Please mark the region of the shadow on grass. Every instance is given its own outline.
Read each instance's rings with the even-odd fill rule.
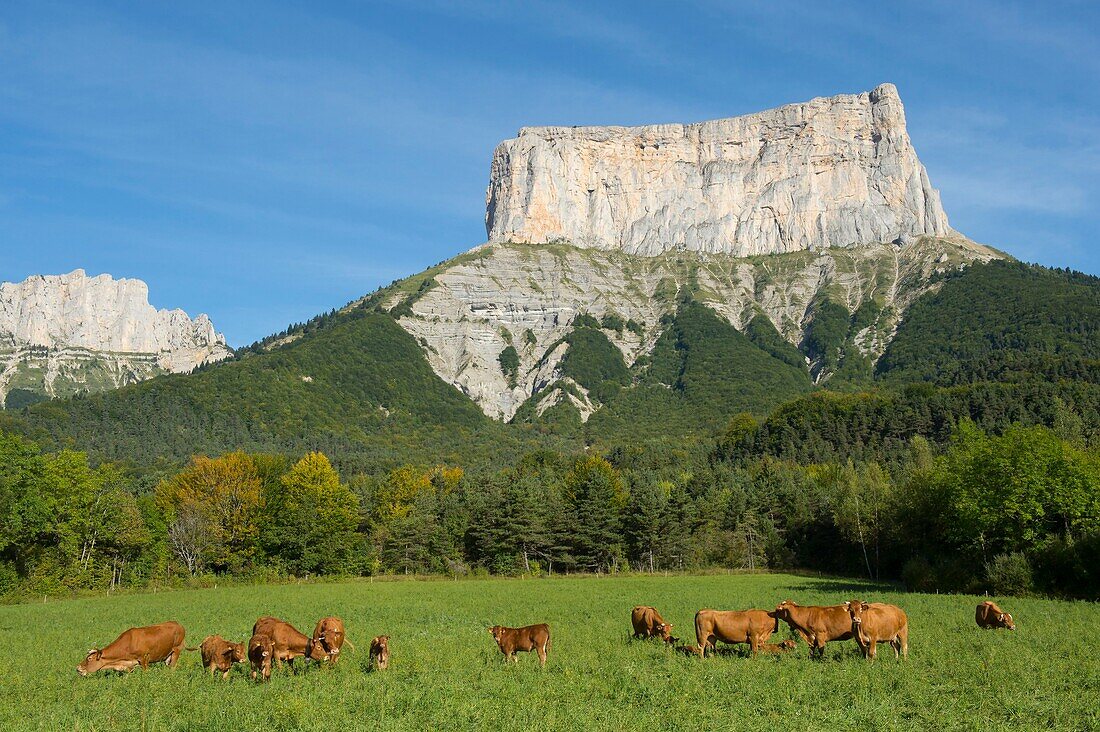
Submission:
[[[845,594],[844,600],[851,599],[853,594],[881,592],[897,592],[901,591],[900,587],[885,583],[866,580],[850,580],[825,578],[819,579],[808,578],[788,584],[779,586],[777,589],[790,592],[825,592]],[[789,598],[782,598],[798,600],[793,597]]]

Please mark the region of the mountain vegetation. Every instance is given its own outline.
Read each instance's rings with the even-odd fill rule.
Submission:
[[[509,425],[488,419],[468,397],[435,376],[420,346],[374,296],[247,350],[230,362],[121,389],[2,413],[0,449],[0,593],[12,598],[86,588],[174,583],[212,577],[320,574],[606,571],[708,567],[795,567],[896,579],[914,589],[1045,593],[1097,599],[1100,589],[1100,280],[1080,274],[997,261],[950,276],[908,310],[882,360],[858,360],[857,339],[869,321],[891,316],[875,301],[852,314],[827,299],[813,304],[811,335],[798,351],[757,315],[742,332],[682,291],[650,354],[628,365],[606,334],[630,323],[580,318],[572,325],[557,381],[535,396],[559,401],[528,402]],[[599,407],[583,422],[576,403]],[[406,297],[433,287],[425,277]]]

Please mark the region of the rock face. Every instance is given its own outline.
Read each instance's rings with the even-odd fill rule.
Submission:
[[[181,310],[158,310],[149,305],[147,284],[135,279],[114,279],[107,275],[88,277],[82,269],[62,276],[33,276],[20,283],[0,283],[0,406],[16,395],[21,403],[43,398],[114,388],[162,373],[189,371],[200,365],[226,358],[232,353],[205,314],[192,320]]]
[[[416,278],[410,278],[388,292],[384,305],[400,316],[398,322],[419,341],[435,373],[474,399],[488,416],[509,420],[527,399],[560,399],[547,389],[562,378],[559,365],[568,347],[562,340],[581,314],[607,324],[601,332],[621,351],[628,367],[651,352],[663,330],[662,317],[676,311],[678,295],[686,285],[693,289],[695,298],[741,330],[756,316],[765,315],[786,340],[799,347],[812,321],[814,304],[825,297],[853,313],[869,300],[881,313],[855,337],[855,346],[874,361],[882,354],[910,303],[934,287],[932,275],[1000,256],[992,250],[959,237],[948,239],[924,237],[908,243],[799,252],[748,259],[730,256],[681,253],[647,257],[561,245],[492,244],[480,247]],[[577,384],[570,396],[584,419],[597,407]],[[506,370],[500,357],[507,348],[515,349],[518,367]],[[808,361],[809,374],[819,381],[830,376]],[[540,410],[557,403],[537,404]]]
[[[490,242],[542,243],[564,241],[580,247],[649,255],[678,250],[747,256],[902,241],[924,235],[943,237],[952,234],[937,191],[933,189],[907,134],[903,107],[895,86],[885,83],[870,92],[817,99],[744,116],[692,124],[668,124],[637,127],[530,127],[496,147],[487,195],[486,226]]]

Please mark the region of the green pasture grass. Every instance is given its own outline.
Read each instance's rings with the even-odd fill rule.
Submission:
[[[94,598],[0,608],[0,730],[235,730],[464,729],[903,730],[1100,729],[1100,661],[1094,644],[1100,625],[1100,609],[1095,604],[1008,598],[999,603],[1017,619],[1017,632],[979,630],[973,620],[976,597],[906,594],[859,582],[770,574],[379,582],[242,587]],[[851,641],[829,645],[824,661],[810,660],[805,643],[784,656],[750,659],[741,651],[702,660],[677,653],[657,642],[628,641],[630,608],[639,603],[656,605],[683,641],[693,643],[692,618],[697,609],[771,608],[786,597],[808,605],[856,598],[900,604],[910,617],[910,657],[900,664],[884,645],[874,666],[864,661]],[[277,614],[308,634],[318,618],[332,613],[343,618],[356,650],[346,650],[338,667],[276,671],[268,684],[253,684],[239,665],[226,683],[202,673],[198,652],[186,653],[177,667],[79,678],[74,669],[89,647],[105,645],[126,628],[174,619],[186,626],[188,645],[198,645],[207,633],[245,641],[256,617]],[[550,622],[553,640],[547,667],[539,670],[535,654],[520,654],[519,664],[505,665],[486,627],[495,624],[516,625]],[[391,669],[367,673],[369,639],[383,633],[391,635]],[[784,624],[775,641],[789,636]]]

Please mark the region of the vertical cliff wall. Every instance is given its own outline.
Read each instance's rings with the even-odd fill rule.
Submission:
[[[744,116],[692,124],[668,124],[637,127],[530,127],[496,147],[487,194],[486,226],[490,242],[544,243],[564,240],[576,246],[647,255],[683,250],[745,256],[909,240],[920,235],[943,236],[951,233],[945,213],[907,134],[903,105],[894,85],[884,84],[869,92],[818,99]]]

